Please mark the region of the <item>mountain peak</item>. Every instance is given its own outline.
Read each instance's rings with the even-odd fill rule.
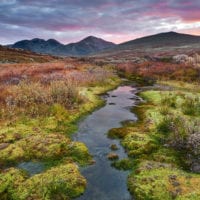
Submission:
[[[79,41],[80,42],[70,44],[71,49],[72,47],[73,54],[82,55],[88,55],[94,53],[96,53],[105,49],[111,48],[115,46],[115,44],[111,42],[106,41],[100,38],[98,38],[94,36],[89,36]],[[68,46],[70,45],[65,45]]]
[[[30,41],[35,42],[45,42],[45,40],[43,39],[38,38],[34,38]],[[27,39],[27,41],[28,41],[28,40]]]
[[[101,39],[94,36],[90,35],[91,36],[86,36],[88,37],[84,38],[84,40],[97,39]]]
[[[165,34],[178,35],[179,33],[172,31],[168,31],[170,32],[165,32],[159,34]]]
[[[100,38],[98,38],[94,36],[89,36],[85,38],[80,41],[81,42],[91,42],[102,41],[106,41]]]
[[[53,45],[57,45],[61,44],[61,43],[54,39],[49,39],[45,42],[49,43]]]

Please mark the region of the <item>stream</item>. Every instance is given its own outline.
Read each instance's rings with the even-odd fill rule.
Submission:
[[[87,180],[87,188],[84,194],[76,200],[133,200],[127,188],[127,181],[128,171],[121,171],[116,169],[111,166],[111,161],[107,157],[109,153],[114,152],[109,148],[113,144],[117,145],[118,149],[114,151],[119,157],[119,159],[127,158],[127,155],[121,145],[119,140],[113,140],[108,138],[107,135],[108,131],[113,128],[117,128],[122,126],[122,122],[129,121],[136,121],[137,117],[129,109],[142,100],[136,95],[137,89],[131,86],[120,86],[114,90],[109,92],[101,98],[104,98],[106,103],[105,106],[95,111],[79,123],[78,130],[74,135],[73,140],[85,143],[88,148],[90,153],[93,157],[95,161],[95,164],[80,169],[82,174]],[[42,163],[38,162],[23,162],[18,165],[18,168],[24,169],[28,172],[30,176],[37,174],[43,171],[44,167]]]
[[[138,96],[134,95],[137,91],[134,87],[128,86],[119,86],[118,88],[110,92],[104,97],[106,101],[106,105],[98,110],[94,111],[94,112],[79,123],[79,127],[78,131],[74,136],[74,140],[82,142],[86,144],[90,152],[93,156],[95,161],[94,165],[81,168],[81,172],[87,180],[87,188],[85,192],[81,197],[77,198],[77,200],[133,200],[127,188],[127,177],[129,172],[125,171],[121,171],[111,167],[111,161],[107,157],[108,154],[113,151],[109,148],[112,144],[116,144],[118,146],[118,150],[114,152],[119,155],[119,159],[128,158],[123,148],[120,144],[120,140],[112,140],[107,137],[107,133],[110,129],[120,127],[122,126],[121,122],[126,121],[136,121],[137,117],[129,109],[136,104],[139,100]]]

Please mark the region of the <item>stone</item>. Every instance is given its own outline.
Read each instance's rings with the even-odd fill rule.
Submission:
[[[118,148],[116,144],[112,144],[110,147],[110,149],[114,151],[118,150]]]
[[[0,150],[2,150],[6,148],[11,144],[8,143],[1,143],[0,146]]]
[[[111,160],[115,160],[119,159],[119,156],[117,154],[113,153],[109,153],[107,156],[108,159]]]

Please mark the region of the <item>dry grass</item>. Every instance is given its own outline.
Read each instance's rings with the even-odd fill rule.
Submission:
[[[39,82],[21,82],[17,85],[12,86],[8,88],[8,94],[4,99],[2,103],[3,109],[1,114],[4,119],[8,115],[15,115],[19,112],[22,112],[31,116],[36,116],[43,113],[48,113],[48,107],[54,104],[59,104],[67,108],[72,108],[75,104],[80,102],[82,100],[77,87],[75,83],[70,80],[64,81],[52,81],[49,85],[45,85]]]
[[[5,47],[4,47],[0,45],[0,63],[23,63],[21,62],[28,63],[34,63],[36,62],[41,63],[55,61],[59,58],[57,57],[48,55],[44,55],[28,51],[19,49],[13,49]]]
[[[132,63],[130,62],[126,63],[118,64],[117,69],[122,72],[126,74],[125,75],[129,77],[133,76],[150,77],[159,80],[172,80],[187,81],[191,82],[195,81],[199,81],[200,68],[191,65],[185,64],[177,64],[170,62],[150,61],[144,61],[146,62],[138,63]]]
[[[23,113],[29,116],[33,117],[44,114],[49,114],[50,107],[56,104],[58,104],[68,109],[73,109],[86,99],[80,95],[80,89],[81,87],[105,84],[108,79],[109,78],[114,76],[112,70],[106,68],[93,65],[84,61],[69,58],[62,61],[43,63],[0,64],[0,104],[1,110],[0,115],[1,119],[5,119],[12,118],[20,113]]]

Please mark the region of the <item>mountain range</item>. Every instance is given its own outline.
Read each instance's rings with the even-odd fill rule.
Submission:
[[[55,55],[58,56],[82,56],[87,55],[92,53],[96,53],[103,50],[114,47],[115,45],[114,43],[108,42],[100,38],[94,37],[95,36],[90,36],[76,43],[72,43],[65,45],[53,39],[46,40],[37,38],[30,40],[24,40],[17,42],[13,45],[9,45],[9,47],[13,48],[17,48],[32,51],[38,53]]]
[[[131,51],[151,49],[155,49],[171,47],[180,47],[189,48],[194,45],[200,48],[200,36],[197,36],[172,32],[168,32],[164,33],[160,33],[155,35],[148,36],[122,43],[117,45],[111,42],[106,41],[100,38],[94,37],[95,36],[90,36],[76,43],[72,43],[65,45],[53,39],[45,40],[36,38],[31,40],[24,40],[17,42],[13,45],[9,45],[9,47],[14,48],[18,48],[32,51],[38,53],[54,55],[59,56],[83,56],[90,55],[94,54],[95,55],[107,53],[112,53],[127,50]]]

